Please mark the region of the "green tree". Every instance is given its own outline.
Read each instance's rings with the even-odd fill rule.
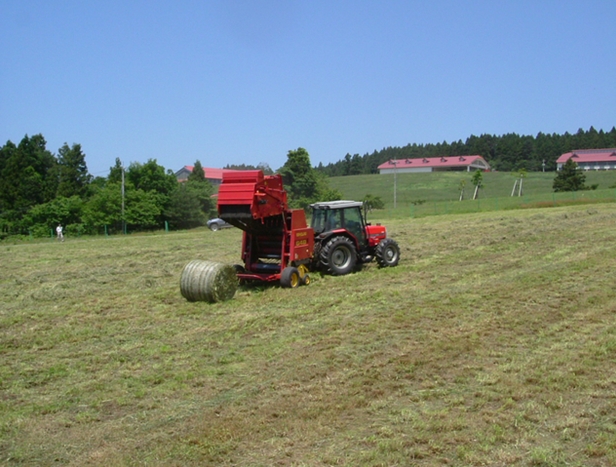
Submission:
[[[320,201],[329,201],[341,199],[342,195],[339,190],[334,189],[329,186],[328,178],[326,174],[318,171],[311,166],[309,153],[301,147],[296,150],[288,152],[288,160],[280,171],[282,175],[285,188],[289,194],[290,203],[291,207],[306,209],[310,203]]]
[[[6,215],[11,206],[12,207],[9,201],[9,190],[7,190],[9,181],[4,179],[4,170],[8,161],[16,150],[16,146],[10,140],[5,145],[0,148],[0,219],[7,216]]]
[[[203,210],[203,202],[197,190],[190,186],[190,182],[186,182],[180,184],[171,196],[169,205],[164,214],[169,223],[171,228],[175,228],[186,229],[205,225],[207,221],[207,215]]]
[[[479,170],[476,170],[472,177],[471,181],[475,187],[475,189],[473,199],[477,199],[478,195],[479,189],[483,188],[483,176],[482,171],[478,169]]]
[[[140,189],[132,190],[126,193],[125,208],[125,220],[128,227],[136,230],[149,229],[159,226],[162,213],[162,208],[158,194],[154,190],[148,191]]]
[[[144,164],[134,162],[130,164],[126,172],[125,190],[126,194],[126,221],[129,222],[128,213],[130,209],[137,209],[138,206],[129,206],[128,202],[133,202],[140,200],[139,202],[153,202],[156,209],[147,211],[149,212],[158,211],[157,223],[162,224],[164,219],[162,214],[167,208],[169,204],[171,195],[177,188],[178,182],[175,176],[171,170],[165,171],[164,167],[160,166],[154,159],[150,159]],[[147,195],[129,196],[131,192],[142,190]],[[138,224],[137,220],[140,216],[135,216],[130,223],[134,224]],[[148,219],[148,226],[155,225]]]
[[[108,180],[104,177],[98,176],[94,177],[93,177],[90,183],[90,188],[92,189],[97,188],[101,188],[105,186]]]
[[[287,156],[287,161],[280,170],[285,188],[289,196],[289,204],[293,207],[300,208],[305,208],[311,203],[317,201],[318,187],[318,178],[316,172],[312,167],[310,161],[310,157],[306,149],[300,147],[296,150],[289,150]]]
[[[120,159],[116,158],[115,166],[111,167],[108,179],[97,179],[91,183],[92,195],[85,205],[83,220],[89,226],[99,227],[108,226],[115,230],[120,229],[123,220],[131,230],[151,229],[162,225],[163,221],[170,216],[174,221],[179,219],[182,213],[176,215],[172,214],[181,206],[176,193],[179,186],[176,178],[172,172],[157,164],[156,160],[150,159],[145,164],[133,163],[125,170]],[[204,179],[198,183],[193,176],[191,181],[183,182],[186,187],[200,186],[199,190],[192,190],[201,193],[211,188],[211,184]],[[207,199],[209,210],[211,192],[202,196]],[[122,175],[124,171],[124,200],[122,196]],[[176,196],[174,206],[170,205],[173,196]],[[193,193],[193,198],[201,199]],[[122,202],[124,202],[124,211],[122,211]]]
[[[198,200],[200,210],[205,217],[209,217],[215,209],[215,202],[212,197],[215,191],[213,185],[205,178],[205,174],[199,160],[197,160],[194,165],[192,173],[188,177],[187,181],[183,185],[186,189],[188,194]]]
[[[92,177],[88,172],[84,154],[79,144],[74,144],[70,148],[66,143],[59,149],[58,158],[58,176],[59,182],[56,196],[69,197],[76,195],[82,197],[86,195]]]
[[[123,227],[122,208],[123,201],[126,209],[126,193],[134,188],[131,183],[127,178],[124,166],[120,158],[116,157],[115,163],[109,170],[109,174],[106,178],[98,177],[90,184],[91,194],[84,207],[83,221],[87,230],[94,231],[105,226],[112,231],[115,230],[121,232]],[[122,195],[124,191],[124,201]]]
[[[283,166],[279,171],[288,185],[292,185],[296,181],[311,174],[312,168],[309,154],[306,149],[300,147],[295,150],[289,150],[287,156],[287,160]]]
[[[380,196],[376,196],[369,194],[367,194],[362,201],[366,207],[367,210],[370,211],[374,209],[384,209],[385,206],[383,201]]]
[[[107,180],[110,183],[122,183],[122,174],[124,170],[122,162],[120,158],[116,158],[114,166],[110,167],[110,171]]]
[[[288,159],[284,166],[279,171],[283,178],[284,186],[289,196],[289,203],[291,207],[298,208],[307,208],[309,204],[319,201],[328,201],[341,199],[341,194],[338,190],[330,189],[327,177],[324,173],[318,171],[311,166],[309,153],[301,147],[296,150],[290,150],[287,155]]]
[[[17,149],[14,143],[8,140],[5,145],[0,148],[0,177],[3,172],[8,160],[10,159],[12,155]]]
[[[205,225],[208,218],[214,209],[215,201],[211,198],[214,192],[214,188],[210,182],[205,178],[205,173],[201,163],[198,159],[193,165],[193,169],[186,181],[179,183],[173,176],[173,189],[167,192],[168,201],[163,206],[162,214],[169,223],[172,228],[190,228]],[[170,183],[168,187],[165,183],[164,188],[172,188]]]
[[[206,180],[205,173],[201,163],[198,159],[194,164],[193,169],[191,173],[188,177],[188,181],[201,182],[205,182]]]
[[[318,172],[315,169],[314,174],[317,179],[317,192],[314,201],[331,201],[338,200],[342,199],[342,193],[338,190],[330,187],[329,184],[328,178],[325,174]]]
[[[136,162],[130,164],[126,172],[126,178],[136,190],[140,189],[146,192],[152,191],[162,195],[169,195],[176,187],[178,182],[175,176],[171,170],[165,171],[164,167],[157,164],[156,159],[150,159],[144,164]]]
[[[5,211],[13,211],[9,216],[19,219],[33,206],[50,201],[55,195],[57,188],[57,177],[54,177],[54,169],[57,163],[55,158],[46,148],[46,141],[41,134],[30,137],[25,136],[17,147],[8,144],[3,151],[3,164],[0,187],[0,203]]]
[[[85,205],[82,220],[90,230],[95,227],[112,226],[120,230],[122,222],[122,207],[121,183],[110,182],[101,187],[95,187],[93,195],[88,200]]]
[[[119,231],[122,225],[122,201],[121,184],[115,183],[108,183],[102,188],[96,188],[94,193],[86,203],[84,207],[83,222],[89,230],[98,227],[108,226]],[[131,189],[125,191],[124,206],[124,220],[131,230],[150,229],[160,225],[160,220],[162,213],[157,194],[153,191],[147,192],[141,189]]]
[[[216,210],[216,202],[212,197],[214,193],[214,189],[209,181],[205,180],[206,181],[197,183],[198,182],[189,181],[185,182],[186,189],[199,201],[199,206],[202,213],[208,218]]]
[[[360,154],[354,154],[350,160],[349,171],[349,175],[355,175],[363,173],[364,167],[364,163],[363,159],[358,155]]]
[[[84,202],[80,197],[75,195],[71,197],[57,197],[49,202],[37,205],[28,211],[22,222],[25,229],[29,230],[36,236],[49,236],[50,232],[58,223],[62,223],[67,232],[77,232],[82,221]]]
[[[561,170],[557,172],[556,176],[553,182],[553,188],[554,192],[580,191],[590,189],[585,185],[586,177],[582,170],[579,168],[577,163],[570,157],[563,165]]]

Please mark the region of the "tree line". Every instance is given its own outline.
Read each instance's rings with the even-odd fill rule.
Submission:
[[[0,148],[0,238],[13,234],[48,236],[57,224],[62,223],[68,235],[101,233],[103,229],[108,233],[155,229],[165,224],[174,229],[189,228],[204,225],[209,217],[215,215],[214,187],[206,180],[201,163],[197,160],[187,181],[179,184],[172,170],[167,170],[152,159],[144,163],[131,162],[126,168],[118,157],[106,177],[93,177],[88,171],[83,150],[79,144],[64,144],[55,155],[49,150],[43,136],[38,134],[31,137],[26,135],[17,145],[9,141]],[[574,135],[539,134],[535,137],[509,134],[500,137],[489,135],[471,136],[464,142],[389,147],[363,156],[347,154],[343,160],[324,166],[312,167],[308,152],[303,148],[288,151],[286,163],[277,171],[282,174],[291,207],[306,208],[311,202],[341,199],[341,193],[329,187],[327,176],[334,176],[376,173],[378,165],[390,159],[480,154],[497,171],[543,170],[555,170],[557,158],[563,153],[576,149],[616,147],[616,127],[607,133],[591,128],[587,131],[581,129]],[[256,165],[226,166],[235,169],[261,169],[267,174],[273,172],[266,163]],[[378,209],[379,200],[371,200],[370,205]]]
[[[9,141],[0,148],[0,237],[17,234],[37,236],[49,236],[53,228],[60,223],[65,227],[65,232],[70,235],[157,229],[166,223],[173,228],[189,228],[205,224],[216,204],[211,197],[214,192],[213,186],[205,178],[201,164],[197,161],[193,172],[185,183],[179,183],[171,170],[166,170],[153,159],[143,163],[132,162],[126,168],[118,157],[106,177],[93,177],[88,171],[83,150],[79,144],[64,144],[56,155],[47,149],[44,137],[39,134],[31,137],[26,135],[17,145]]]
[[[47,144],[41,133],[30,137],[26,135],[17,145],[9,141],[0,148],[0,239],[10,235],[50,236],[57,225],[62,224],[68,235],[127,232],[160,229],[164,224],[173,229],[191,228],[205,225],[208,219],[216,214],[215,188],[206,178],[200,160],[195,161],[192,172],[185,182],[179,183],[172,170],[167,170],[153,158],[144,163],[132,162],[126,168],[118,157],[106,177],[93,177],[88,171],[84,152],[79,144],[64,144],[55,155],[46,148]],[[340,193],[329,188],[326,178],[312,167],[308,153],[303,147],[288,152],[288,160],[279,171],[283,176],[291,207],[302,207],[319,200],[340,199]],[[269,166],[263,163],[256,167],[233,167],[237,169],[257,168],[271,174]]]
[[[245,164],[228,164],[223,167],[223,169],[232,170],[261,170],[266,175],[272,175],[274,172],[268,164],[264,162],[262,162],[257,165]]]
[[[443,156],[480,155],[489,163],[493,170],[504,171],[518,171],[523,169],[529,171],[556,171],[556,161],[562,154],[578,149],[595,149],[616,147],[616,126],[608,132],[591,128],[586,131],[580,128],[576,134],[565,133],[564,135],[539,133],[535,136],[525,136],[512,133],[499,136],[484,134],[478,136],[472,135],[464,141],[460,140],[452,143],[422,144],[409,144],[403,147],[389,147],[361,156],[357,154],[351,155],[347,153],[343,159],[326,165],[319,164],[317,170],[329,176],[339,176],[378,173],[377,166],[391,159],[424,158]]]

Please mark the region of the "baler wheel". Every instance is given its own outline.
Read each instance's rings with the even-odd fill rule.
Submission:
[[[280,279],[280,283],[283,288],[295,288],[299,286],[301,282],[299,270],[295,267],[289,266],[282,271]]]
[[[400,259],[400,249],[396,241],[390,238],[386,238],[379,243],[376,248],[375,254],[377,263],[378,263],[379,267],[392,267],[397,266]]]
[[[338,236],[331,239],[321,250],[320,254],[322,263],[333,275],[344,275],[350,273],[356,265],[357,257],[355,246],[349,238],[342,236]]]

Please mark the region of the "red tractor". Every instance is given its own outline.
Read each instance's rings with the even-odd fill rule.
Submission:
[[[310,282],[309,271],[322,270],[335,275],[348,274],[359,264],[376,259],[380,267],[389,267],[398,265],[400,255],[398,244],[387,236],[385,226],[366,224],[362,209],[362,203],[353,201],[337,201],[311,204],[313,214],[311,226],[307,225],[305,213],[303,209],[289,209],[281,175],[264,176],[262,171],[225,172],[218,196],[218,212],[221,219],[243,230],[242,251],[243,266],[235,266],[240,281],[279,281],[283,287],[296,287]]]
[[[311,226],[315,234],[314,265],[334,275],[343,275],[352,271],[356,265],[369,262],[375,259],[380,267],[392,267],[398,264],[400,257],[400,250],[396,241],[387,237],[386,228],[380,224],[374,225],[365,222],[365,217],[362,211],[363,203],[354,201],[333,201],[312,204],[312,221]]]

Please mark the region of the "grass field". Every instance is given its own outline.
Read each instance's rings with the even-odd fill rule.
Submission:
[[[616,465],[616,292],[613,281],[616,265],[616,209],[613,203],[386,220],[389,232],[403,248],[399,267],[379,270],[374,264],[346,277],[313,276],[313,284],[293,290],[276,287],[242,288],[231,302],[212,304],[186,302],[179,293],[179,277],[185,264],[195,258],[237,263],[241,233],[234,229],[214,233],[205,230],[139,235],[0,244],[0,465],[7,466],[441,466],[605,466]]]

